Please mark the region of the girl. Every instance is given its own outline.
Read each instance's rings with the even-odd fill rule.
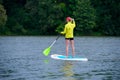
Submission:
[[[74,36],[73,35],[74,29],[76,25],[74,19],[70,17],[67,17],[66,20],[67,24],[65,24],[64,32],[63,30],[61,33],[61,34],[65,34],[65,38],[66,48],[66,56],[68,56],[69,44],[71,44],[72,50],[72,56],[76,55],[75,54],[74,41]]]

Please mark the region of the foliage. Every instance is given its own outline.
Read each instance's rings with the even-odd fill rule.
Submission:
[[[77,25],[75,29],[75,35],[106,35],[119,36],[120,34],[120,10],[120,5],[119,0],[75,0],[11,0],[0,0],[0,3],[3,5],[0,5],[0,11],[2,11],[0,14],[1,15],[0,18],[0,34],[11,35],[53,35],[57,34],[56,30],[59,32],[63,30],[65,23],[65,18],[68,16],[75,18],[76,24]],[[6,12],[7,10],[7,14],[6,16]]]
[[[2,5],[0,3],[0,33],[1,35],[4,31],[4,25],[6,24],[7,18],[6,11]]]
[[[96,30],[104,35],[112,35],[119,36],[120,34],[120,24],[119,26],[120,20],[120,13],[119,15],[120,11],[120,5],[119,0],[103,0],[105,1],[101,0],[103,1],[98,0],[100,1],[96,0],[91,0],[92,4],[96,10],[97,12],[97,20],[96,18],[97,21],[96,22],[97,26]]]
[[[3,0],[0,0],[0,4],[2,4]]]
[[[4,26],[6,22],[7,18],[6,11],[2,5],[0,3],[0,26]]]
[[[96,25],[95,20],[96,22],[96,13],[95,9],[91,6],[90,0],[76,0],[77,5],[75,6],[75,10],[73,11],[73,15],[75,18],[77,25],[76,29],[77,31],[76,30],[77,35],[80,35],[82,33],[83,34],[87,34],[85,35],[91,34],[93,29]]]

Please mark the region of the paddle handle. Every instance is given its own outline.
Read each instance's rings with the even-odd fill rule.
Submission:
[[[54,41],[50,46],[51,47],[54,45],[60,36],[59,34],[56,39]]]

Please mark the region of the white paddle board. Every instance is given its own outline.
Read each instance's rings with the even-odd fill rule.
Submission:
[[[88,59],[83,57],[75,57],[69,56],[67,57],[63,55],[56,54],[52,54],[51,57],[51,58],[59,60],[64,60],[77,61],[88,61]]]

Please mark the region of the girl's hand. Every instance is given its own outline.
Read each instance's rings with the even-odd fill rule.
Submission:
[[[71,18],[72,21],[74,21],[74,18]]]
[[[60,32],[60,34],[64,34],[64,32]]]

